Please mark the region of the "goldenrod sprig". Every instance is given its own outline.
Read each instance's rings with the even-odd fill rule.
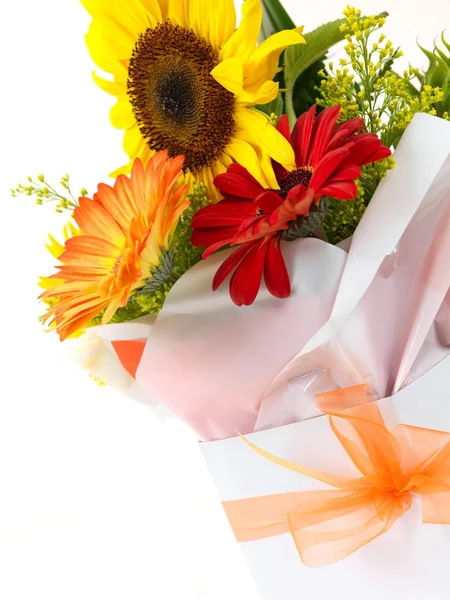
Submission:
[[[55,210],[59,213],[66,211],[73,211],[78,205],[77,200],[72,192],[70,184],[70,178],[67,174],[62,177],[60,181],[60,185],[68,194],[68,196],[63,193],[59,193],[56,189],[47,182],[43,174],[38,174],[35,182],[31,176],[27,177],[27,184],[18,184],[15,188],[11,189],[11,193],[12,197],[17,197],[21,195],[34,196],[36,199],[36,204],[40,205],[51,202],[56,202]],[[85,197],[88,193],[86,189],[82,188],[79,195]]]
[[[424,86],[419,96],[412,94],[412,83],[417,77],[420,71],[411,67],[400,76],[394,72],[392,68],[396,60],[403,54],[382,32],[373,43],[370,37],[385,25],[386,19],[384,15],[363,17],[360,10],[348,6],[343,13],[348,21],[341,26],[341,31],[346,32],[345,38],[347,42],[345,47],[346,57],[339,59],[340,68],[335,69],[333,63],[329,65],[327,74],[323,71],[321,84],[318,89],[320,96],[317,103],[325,107],[338,103],[342,106],[341,120],[363,117],[366,128],[371,132],[378,134],[384,144],[390,147],[397,145],[403,132],[416,112],[436,114],[435,105],[442,100],[443,94],[440,87]]]
[[[418,70],[411,67],[400,76],[393,69],[402,52],[379,30],[385,25],[386,15],[363,17],[360,10],[348,6],[344,12],[347,21],[340,28],[346,34],[345,57],[340,59],[338,69],[330,62],[327,72],[321,71],[322,81],[318,88],[319,96],[317,103],[324,107],[340,104],[341,108],[340,119],[344,121],[362,117],[367,130],[378,135],[385,146],[395,147],[416,112],[436,113],[436,105],[443,100],[442,88],[425,84],[420,93],[414,92],[413,82],[419,74]],[[358,186],[358,197],[352,202],[330,202],[330,207],[323,225],[331,242],[336,243],[353,233],[381,179],[394,165],[393,157],[363,167]]]

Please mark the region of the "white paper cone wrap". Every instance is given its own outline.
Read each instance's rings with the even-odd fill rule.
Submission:
[[[241,548],[259,590],[262,600],[297,600],[301,598],[321,600],[448,600],[450,596],[450,525],[421,524],[420,498],[416,497],[411,510],[398,520],[390,530],[342,561],[324,568],[311,568],[303,565],[290,533],[262,540],[241,543]],[[258,455],[238,437],[226,440],[200,444],[201,451],[216,485],[221,501],[304,490],[327,489],[327,485],[272,463]],[[328,416],[321,416],[314,419],[248,435],[248,439],[263,449],[285,459],[338,475],[354,476],[358,473],[329,426]],[[378,402],[387,425],[398,423],[439,430],[450,431],[450,356],[415,382],[392,397]]]
[[[263,284],[254,305],[238,308],[231,301],[226,283],[213,293],[212,278],[230,250],[213,255],[184,274],[171,290],[159,315],[140,321],[94,328],[89,332],[103,341],[96,346],[100,356],[88,358],[102,380],[118,382],[127,393],[188,423],[204,441],[232,437],[236,429],[245,434],[318,416],[314,394],[364,382],[370,385],[378,399],[400,390],[450,354],[450,123],[429,115],[415,115],[394,155],[396,166],[380,184],[349,245],[333,246],[315,238],[282,243],[291,283],[292,295],[284,300],[272,297]],[[117,374],[118,364],[110,357],[112,340],[145,340],[145,348],[133,380],[126,374]]]

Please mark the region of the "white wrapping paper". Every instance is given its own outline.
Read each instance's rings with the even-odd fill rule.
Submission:
[[[447,600],[450,596],[450,525],[421,524],[420,501],[417,497],[412,509],[397,521],[390,530],[342,561],[327,567],[316,569],[303,566],[290,533],[267,539],[242,543],[241,548],[258,587],[262,600],[296,600],[303,598],[318,600]],[[231,500],[278,493],[320,489],[327,489],[327,485],[274,464],[261,457],[238,438],[200,444],[201,450],[218,490],[221,500]],[[328,416],[321,416],[310,420],[248,435],[248,439],[269,452],[294,462],[338,475],[356,476],[358,472],[351,462],[329,426]],[[450,356],[390,399],[382,400],[378,403],[388,426],[401,423],[427,428],[450,431]]]

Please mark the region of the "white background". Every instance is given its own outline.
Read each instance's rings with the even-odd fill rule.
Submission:
[[[100,388],[65,358],[55,336],[43,332],[36,318],[43,312],[37,301],[36,276],[49,272],[53,263],[43,245],[47,230],[59,236],[64,220],[47,207],[36,207],[29,198],[9,199],[9,189],[30,174],[44,173],[52,184],[69,171],[76,191],[84,185],[91,193],[110,171],[127,161],[121,150],[121,133],[109,126],[108,111],[113,99],[96,88],[91,78],[92,65],[82,38],[90,20],[76,0],[6,0],[2,5],[0,45],[2,58],[1,109],[1,259],[0,306],[1,328],[0,459],[0,599],[5,600],[191,600],[257,600],[258,595],[228,528],[192,435],[181,426],[163,427],[147,409],[107,388]],[[442,0],[414,3],[409,0],[361,1],[357,5],[366,12],[390,11],[386,32],[415,65],[426,64],[415,45],[417,35],[426,47],[445,27],[450,30],[450,5]],[[339,16],[346,3],[333,0],[311,2],[284,1],[295,21],[308,29]]]

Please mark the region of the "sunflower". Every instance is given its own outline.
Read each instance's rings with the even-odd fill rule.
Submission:
[[[82,328],[103,311],[102,323],[107,323],[118,308],[126,305],[130,295],[151,278],[153,269],[159,265],[163,251],[168,250],[171,237],[180,215],[190,203],[184,197],[187,187],[182,173],[183,157],[168,158],[166,150],[155,154],[149,161],[145,169],[139,159],[135,160],[130,178],[120,174],[113,187],[101,183],[93,199],[82,197],[74,213],[74,219],[82,233],[67,240],[63,251],[59,258],[61,264],[58,271],[50,277],[58,280],[58,285],[46,290],[40,297],[44,300],[57,298],[47,314],[50,324],[54,324],[62,340]]]
[[[102,70],[113,75],[113,81],[93,76],[102,89],[118,98],[111,111],[112,126],[125,130],[124,149],[131,159],[131,163],[114,173],[129,173],[133,159],[137,157],[145,164],[155,151],[167,149],[170,156],[184,155],[187,183],[203,180],[213,201],[220,199],[212,182],[215,176],[225,172],[233,161],[239,162],[263,185],[274,188],[276,184],[270,158],[290,170],[296,166],[291,145],[270,123],[265,115],[251,107],[257,104],[266,104],[278,96],[278,84],[272,81],[276,73],[280,54],[287,46],[304,42],[300,28],[276,33],[257,46],[262,18],[261,0],[246,0],[243,5],[241,22],[237,30],[234,0],[80,0],[93,18],[86,39],[88,48],[93,59]]]

